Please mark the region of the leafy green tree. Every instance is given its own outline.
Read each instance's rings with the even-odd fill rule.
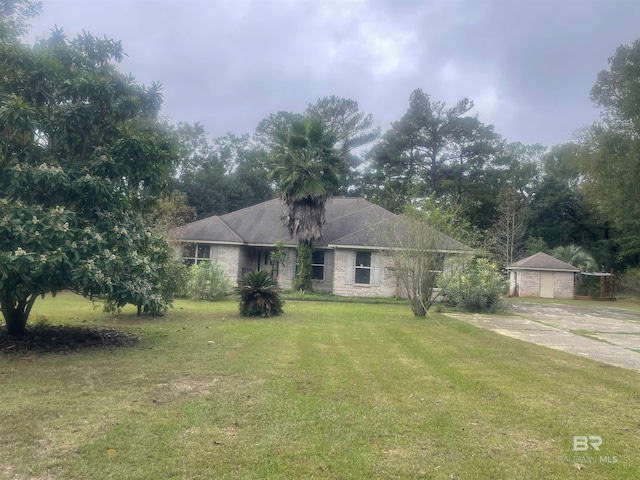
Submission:
[[[165,241],[153,234],[142,219],[165,189],[175,156],[174,144],[156,119],[163,100],[159,85],[144,86],[117,71],[115,63],[123,57],[121,43],[84,34],[69,41],[60,29],[30,48],[13,41],[0,42],[0,144],[0,305],[9,333],[23,333],[31,310],[37,297],[67,289],[92,297],[105,298],[114,309],[129,303],[137,306],[138,312],[158,313],[166,307],[164,266],[172,256],[172,251]]]
[[[481,246],[482,242],[481,238],[482,234],[467,218],[464,211],[467,207],[462,202],[448,201],[448,199],[436,198],[435,193],[427,197],[413,200],[411,205],[405,208],[404,213],[411,218],[415,219],[428,224],[437,230],[438,232],[458,241],[469,247],[474,248]]]
[[[367,199],[395,213],[402,213],[405,207],[411,203],[412,199],[426,196],[422,181],[419,177],[419,168],[415,152],[411,149],[406,149],[405,144],[395,130],[391,129],[384,134],[381,139],[366,155],[367,167],[365,171],[363,181],[365,185],[363,193]]]
[[[546,151],[546,147],[540,144],[533,144],[529,145],[518,142],[511,142],[505,144],[501,151],[500,155],[495,159],[494,166],[497,170],[501,171],[500,180],[501,188],[509,185],[526,198],[530,200],[533,190],[538,185],[542,172],[541,167],[542,163],[542,159]]]
[[[170,233],[177,227],[196,220],[196,209],[188,204],[186,194],[177,190],[173,190],[166,196],[160,199],[158,203],[149,216],[148,222],[155,229],[153,230],[168,239],[170,239]]]
[[[280,111],[269,115],[260,121],[256,128],[252,139],[262,148],[267,151],[271,152],[280,147],[282,136],[287,134],[293,123],[305,120],[303,114]]]
[[[336,193],[343,195],[357,195],[361,192],[362,186],[359,167],[363,164],[363,160],[360,154],[364,146],[373,143],[380,135],[380,128],[374,125],[373,116],[360,111],[356,101],[333,95],[319,99],[315,104],[310,104],[304,113],[305,118],[319,118],[324,122],[326,130],[331,134],[335,141],[333,147],[343,160],[344,169],[339,174],[341,178],[341,185]]]
[[[587,128],[583,133],[583,147],[582,164],[583,182],[582,186],[586,198],[597,212],[616,229],[615,239],[620,246],[620,253],[629,263],[636,264],[640,261],[640,166],[640,90],[639,86],[640,70],[640,38],[629,45],[621,45],[609,60],[609,68],[599,73],[595,84],[591,91],[591,99],[603,112],[603,120]]]
[[[443,276],[444,286],[442,294],[448,303],[462,310],[473,312],[486,312],[493,313],[499,308],[502,295],[506,292],[506,281],[498,269],[497,265],[485,258],[476,258],[464,265],[462,269],[457,272]]]
[[[595,242],[600,234],[601,228],[597,225],[592,217],[579,189],[572,189],[566,183],[548,175],[533,192],[531,201],[529,205],[529,215],[527,221],[529,235],[543,239],[548,246],[553,247],[574,243]]]
[[[526,251],[525,255],[530,256],[540,252],[546,253],[548,254],[550,250],[549,246],[543,238],[539,237],[529,236],[525,243],[526,247],[525,246]]]
[[[439,196],[446,199],[449,203],[464,206],[461,213],[478,228],[487,229],[496,213],[496,193],[499,189],[507,172],[496,166],[496,161],[504,155],[505,145],[502,137],[495,132],[493,125],[485,125],[476,118],[467,116],[459,119],[452,140],[453,140],[451,158],[442,166],[439,181]]]
[[[181,164],[174,182],[174,187],[187,195],[189,205],[194,206],[198,218],[223,214],[262,202],[273,197],[273,188],[268,178],[268,153],[251,141],[248,135],[238,136],[230,133],[209,141],[203,127],[199,124],[191,125],[182,123],[178,125],[174,132],[180,146],[181,154]]]
[[[583,178],[581,170],[582,148],[573,142],[552,147],[541,159],[542,178],[531,191],[527,231],[531,237],[540,238],[549,247],[553,248],[576,243],[591,252],[608,265],[614,266],[616,252],[613,243],[609,237],[611,233],[605,222],[602,222],[597,213],[590,205],[582,188]],[[530,253],[537,253],[540,249]]]
[[[453,146],[455,137],[460,134],[460,119],[473,108],[473,102],[466,98],[461,99],[453,107],[447,107],[445,103],[434,101],[420,89],[415,89],[410,96],[408,110],[401,120],[393,125],[392,130],[397,137],[399,145],[409,161],[409,175],[417,174],[426,179],[427,193],[438,192],[438,178],[442,168],[455,154]]]
[[[26,33],[29,25],[27,23],[28,19],[35,17],[42,13],[42,2],[37,0],[0,0],[0,39],[10,39],[18,37]]]
[[[638,85],[640,74],[640,39],[636,39],[633,43],[620,45],[616,50],[613,56],[609,58],[609,68],[600,72],[589,95],[596,106],[600,107],[605,115],[607,124],[614,125],[635,133],[640,132],[640,92]]]
[[[374,125],[373,116],[360,111],[356,101],[333,95],[319,99],[315,104],[310,104],[304,113],[305,118],[318,118],[323,120],[326,130],[331,133],[335,142],[333,146],[340,154],[345,155],[376,140],[380,133],[380,128]]]
[[[335,192],[339,185],[339,177],[337,173],[341,167],[342,158],[333,149],[335,141],[332,135],[325,130],[324,123],[319,119],[294,122],[288,132],[280,134],[280,146],[273,153],[274,165],[273,177],[277,184],[279,193],[286,205],[287,211],[284,221],[291,237],[299,238],[298,260],[300,266],[296,282],[296,289],[311,290],[311,266],[312,242],[321,238],[325,220],[325,207],[327,199]]]
[[[414,200],[434,194],[450,203],[458,203],[465,206],[465,214],[470,221],[481,228],[488,228],[495,215],[497,194],[507,180],[509,167],[505,168],[505,163],[512,158],[500,136],[494,130],[493,126],[484,124],[476,117],[468,114],[474,104],[466,98],[450,107],[443,103],[434,101],[419,88],[411,94],[408,111],[382,137],[381,141],[367,154],[368,165],[364,175],[364,195],[370,200],[398,213]]]

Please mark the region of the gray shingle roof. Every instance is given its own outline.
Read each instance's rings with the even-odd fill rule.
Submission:
[[[330,244],[339,247],[342,246],[367,246],[381,248],[389,247],[389,239],[398,236],[400,237],[399,241],[403,243],[402,234],[405,227],[404,223],[413,221],[404,215],[394,215],[374,223],[370,223],[361,229],[337,239]],[[467,246],[439,232],[433,232],[436,234],[427,242],[439,251],[460,252],[472,252],[473,250]]]
[[[286,210],[284,202],[280,199],[274,199],[256,205],[222,215],[209,217],[180,227],[174,231],[175,239],[185,241],[191,241],[250,244],[255,245],[272,245],[281,240],[286,245],[297,245],[297,240],[290,238],[282,220]],[[313,244],[318,247],[327,246],[348,246],[383,247],[381,241],[380,228],[389,228],[397,221],[407,217],[396,215],[379,206],[360,198],[332,197],[326,204],[326,223],[323,230],[323,237]],[[470,251],[469,247],[442,235],[442,250]]]
[[[572,265],[542,252],[540,252],[523,259],[507,267],[507,269],[541,270],[556,271],[563,271],[578,272],[581,270]]]
[[[179,227],[172,232],[172,237],[178,240],[199,241],[210,241],[214,238],[217,242],[232,243],[244,243],[244,240],[238,235],[218,216],[214,216],[206,218]]]

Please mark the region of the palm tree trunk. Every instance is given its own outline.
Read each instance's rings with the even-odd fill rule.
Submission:
[[[298,246],[298,272],[294,281],[294,290],[311,291],[312,289],[312,261],[313,247],[311,241],[300,239]]]

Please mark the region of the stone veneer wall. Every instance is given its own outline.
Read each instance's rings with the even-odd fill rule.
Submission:
[[[574,273],[568,272],[556,272],[554,276],[554,298],[573,298],[574,290]]]
[[[540,291],[540,272],[538,271],[521,270],[517,272],[518,277],[519,297],[539,297]]]
[[[540,280],[541,276],[540,271],[521,270],[515,272],[518,278],[519,294],[520,297],[539,297],[540,293]],[[574,288],[574,274],[570,272],[554,272],[554,298],[573,298]]]
[[[229,245],[221,245],[217,246],[217,261],[234,285],[240,280],[241,272],[239,269],[240,250],[241,250],[239,246]]]
[[[344,296],[377,297],[392,297],[396,295],[397,289],[397,282],[395,274],[393,272],[393,264],[390,257],[382,255],[378,252],[373,252],[381,255],[381,281],[380,286],[365,285],[356,283],[346,284],[346,275],[347,255],[353,255],[354,250],[346,249],[335,249],[333,284],[333,294]]]
[[[211,244],[211,256],[212,260],[218,262],[223,270],[234,285],[237,283],[241,276],[241,272],[239,268],[240,254],[240,246],[232,245],[221,245]],[[177,243],[174,248],[175,256],[178,258],[182,258],[183,244]],[[204,242],[197,242],[200,244],[204,244]]]

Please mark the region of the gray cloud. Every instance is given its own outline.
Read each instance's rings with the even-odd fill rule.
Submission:
[[[635,40],[640,19],[640,2],[629,0],[432,0],[342,0],[326,1],[266,0],[206,1],[44,0],[44,14],[33,21],[32,36],[41,36],[57,23],[73,36],[83,30],[121,40],[128,55],[120,70],[132,72],[140,82],[160,81],[164,85],[165,113],[172,121],[202,122],[212,135],[251,133],[261,118],[279,110],[300,111],[320,97],[333,94],[354,99],[385,129],[406,111],[409,93],[419,87],[436,99],[452,103],[465,96],[473,99],[481,121],[496,124],[496,130],[512,141],[551,144],[569,140],[574,131],[598,117],[587,96],[599,70],[604,68],[618,45]]]

